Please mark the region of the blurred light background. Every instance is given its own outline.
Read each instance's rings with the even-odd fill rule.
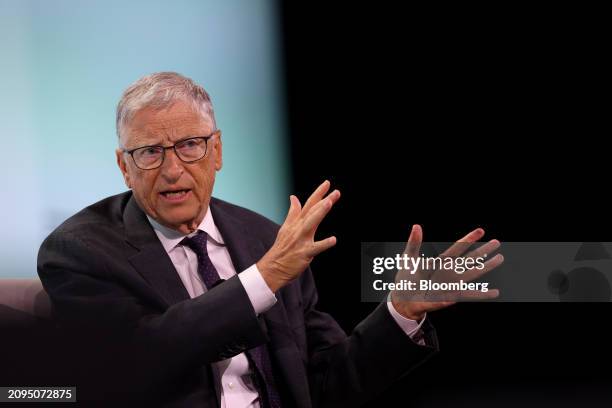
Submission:
[[[223,130],[224,167],[218,176],[213,195],[259,212],[277,221],[282,221],[287,205],[289,174],[280,48],[280,33],[275,2],[260,0],[198,0],[160,1],[0,0],[0,131],[3,149],[0,171],[4,178],[0,210],[4,229],[0,237],[0,277],[36,277],[36,255],[43,238],[69,216],[91,203],[126,190],[115,162],[114,150],[117,144],[114,123],[115,108],[123,90],[142,75],[158,71],[176,71],[192,78],[207,89],[213,100],[218,126]]]

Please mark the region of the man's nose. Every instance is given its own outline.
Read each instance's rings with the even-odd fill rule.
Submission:
[[[167,181],[171,183],[176,181],[180,178],[184,171],[183,163],[178,157],[173,149],[167,149],[165,153],[165,157],[161,167],[161,171],[162,175]]]

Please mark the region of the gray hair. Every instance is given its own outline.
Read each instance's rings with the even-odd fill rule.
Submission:
[[[142,77],[127,88],[124,92],[117,106],[116,119],[116,128],[119,139],[128,124],[137,112],[146,107],[151,107],[157,109],[164,109],[169,107],[178,100],[191,103],[196,112],[200,112],[205,119],[211,120],[214,130],[216,130],[216,123],[211,99],[205,90],[191,79],[175,72],[159,72]]]

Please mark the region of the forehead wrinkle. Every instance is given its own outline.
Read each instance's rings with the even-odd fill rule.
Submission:
[[[186,136],[200,136],[204,132],[203,127],[211,127],[211,121],[199,118],[194,122],[193,112],[188,111],[178,117],[155,119],[146,121],[142,120],[136,121],[130,128],[130,138],[133,143],[142,144],[155,144],[160,143],[165,140],[171,141],[180,139]]]

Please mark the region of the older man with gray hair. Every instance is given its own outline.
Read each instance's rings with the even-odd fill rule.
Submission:
[[[351,406],[364,404],[437,350],[435,333],[423,315],[437,306],[423,303],[383,303],[348,336],[330,316],[317,310],[317,292],[309,264],[316,255],[336,245],[336,237],[315,240],[316,229],[340,197],[339,190],[330,191],[330,182],[324,181],[302,205],[296,196],[291,196],[288,214],[281,226],[255,213],[212,197],[216,172],[222,168],[222,140],[208,93],[190,79],[176,73],[164,72],[145,76],[126,89],[118,105],[116,122],[119,144],[115,157],[129,191],[97,202],[68,219],[45,240],[39,252],[38,271],[62,325],[96,333],[92,340],[108,335],[125,340],[140,357],[129,360],[136,377],[151,378],[155,405],[178,407],[278,407]],[[115,362],[107,361],[112,375]],[[105,380],[98,379],[101,390]]]

